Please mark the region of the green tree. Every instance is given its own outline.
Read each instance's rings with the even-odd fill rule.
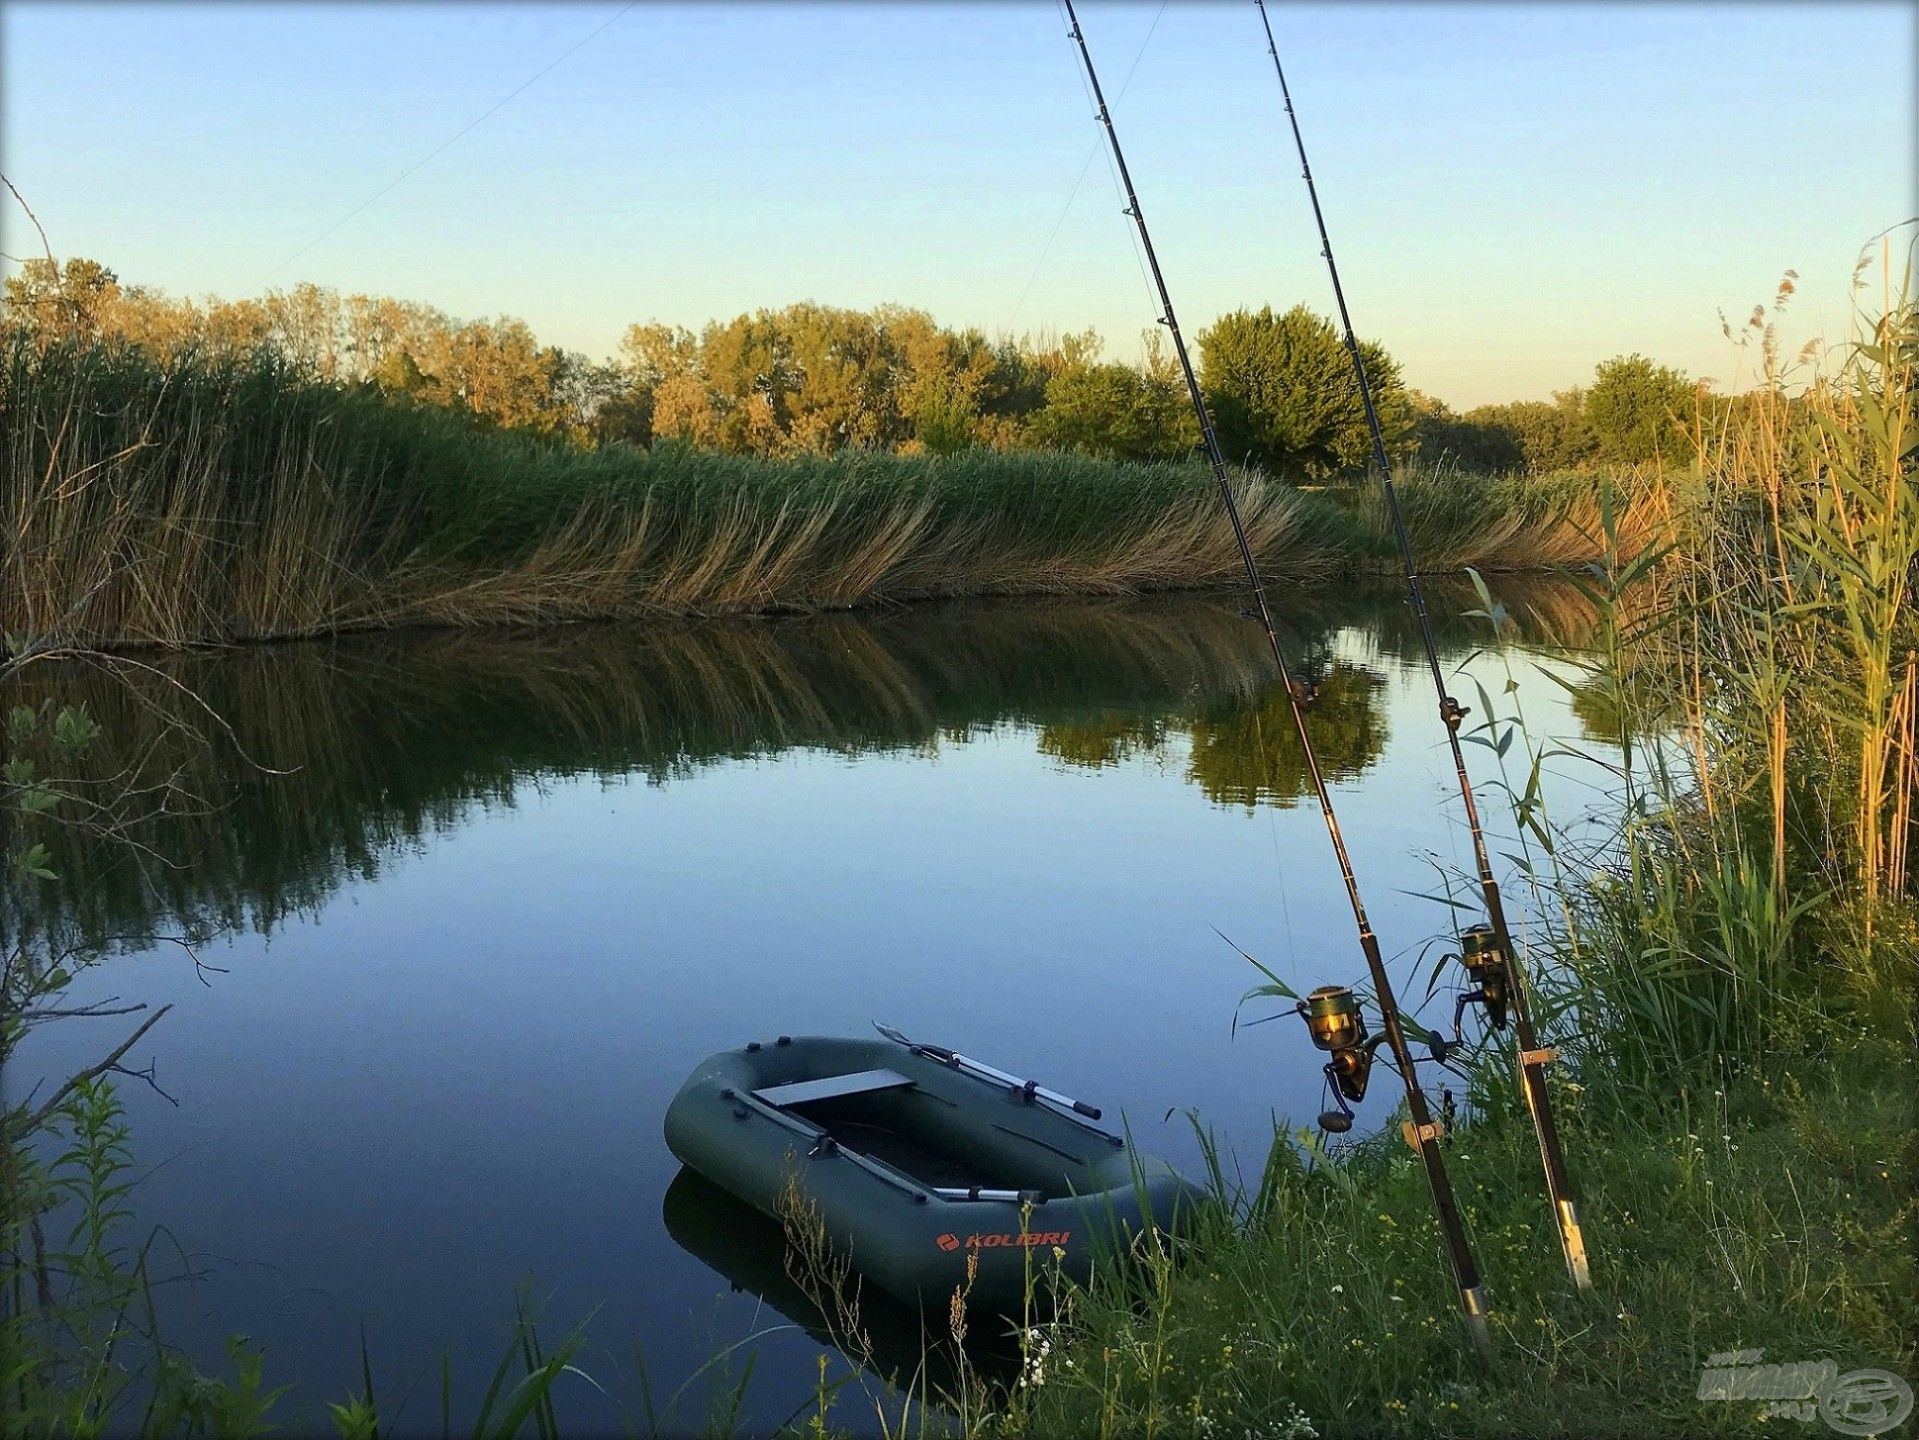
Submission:
[[[1300,305],[1276,316],[1270,307],[1229,313],[1200,335],[1202,385],[1221,445],[1230,461],[1253,464],[1286,479],[1319,481],[1363,469],[1371,452],[1370,433],[1348,353],[1333,324]],[[1360,341],[1361,354],[1389,450],[1403,451],[1411,439],[1414,415],[1397,363],[1376,343]]]
[[[1477,407],[1461,417],[1464,423],[1500,438],[1489,443],[1516,447],[1519,467],[1537,473],[1587,466],[1595,459],[1596,443],[1585,409],[1585,392],[1577,388],[1556,393],[1552,401],[1523,401]]]
[[[1552,401],[1524,401],[1481,406],[1457,415],[1435,400],[1421,408],[1415,423],[1416,452],[1423,462],[1452,463],[1466,470],[1490,474],[1521,470],[1538,473],[1586,466],[1595,459],[1596,441],[1585,413],[1585,392],[1577,389],[1558,393]]]
[[[1463,470],[1485,474],[1498,474],[1524,468],[1524,454],[1517,435],[1507,427],[1476,420],[1469,415],[1458,414],[1442,401],[1418,392],[1409,392],[1414,410],[1413,451],[1423,465],[1451,465]]]
[[[1692,434],[1698,387],[1680,371],[1656,364],[1640,354],[1610,358],[1597,367],[1593,384],[1585,394],[1584,408],[1601,459],[1631,463],[1658,460],[1682,464],[1693,452]]]
[[[564,356],[557,348],[541,346],[523,320],[503,319],[496,321],[478,321],[428,336],[422,352],[412,357],[427,380],[419,395],[430,403],[467,410],[494,426],[566,434],[572,416],[561,386]]]
[[[915,438],[925,452],[937,455],[955,454],[974,447],[978,438],[978,413],[973,403],[966,397],[948,390],[926,390],[918,405],[914,420]]]
[[[1046,383],[1044,407],[1031,419],[1027,438],[1042,447],[1075,450],[1114,460],[1147,461],[1177,458],[1190,450],[1198,437],[1186,398],[1166,378],[1117,363],[1098,363],[1066,368]]]
[[[388,395],[411,398],[419,396],[427,389],[429,382],[410,353],[404,349],[394,348],[383,353],[367,373],[367,381]]]
[[[771,315],[791,364],[791,384],[786,396],[785,449],[826,454],[850,447],[891,448],[907,437],[910,428],[899,411],[897,394],[907,377],[884,311],[868,312],[802,303]]]

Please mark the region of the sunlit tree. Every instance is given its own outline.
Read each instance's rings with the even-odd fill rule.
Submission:
[[[1230,462],[1255,465],[1280,478],[1315,482],[1363,470],[1371,451],[1370,432],[1349,355],[1333,324],[1300,305],[1278,316],[1269,307],[1228,313],[1200,335],[1202,384],[1222,448]],[[1413,412],[1397,365],[1379,345],[1361,340],[1360,350],[1389,450],[1401,452],[1411,437]]]
[[[1615,357],[1598,365],[1592,385],[1585,393],[1584,410],[1601,459],[1632,463],[1657,460],[1682,463],[1693,453],[1692,431],[1699,388],[1682,373],[1636,354]]]

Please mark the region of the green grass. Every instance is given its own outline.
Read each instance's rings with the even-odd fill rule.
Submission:
[[[1805,398],[1763,395],[1704,450],[1674,554],[1620,543],[1628,519],[1602,492],[1601,559],[1576,578],[1601,617],[1569,683],[1622,747],[1604,773],[1619,820],[1600,834],[1553,817],[1542,775],[1566,750],[1527,731],[1515,690],[1480,694],[1475,732],[1522,832],[1516,888],[1527,889],[1535,1016],[1563,1054],[1555,1100],[1593,1264],[1595,1295],[1579,1300],[1564,1277],[1529,1128],[1505,1060],[1486,1056],[1472,1070],[1470,1122],[1450,1143],[1453,1170],[1494,1307],[1498,1365],[1483,1374],[1470,1358],[1415,1156],[1391,1136],[1312,1164],[1282,1135],[1263,1181],[1177,1265],[1155,1259],[1076,1305],[1056,1337],[1044,1384],[1011,1397],[1023,1434],[1199,1436],[1283,1433],[1296,1408],[1319,1434],[1630,1435],[1781,1434],[1763,1403],[1699,1398],[1700,1371],[1719,1352],[1761,1350],[1771,1362],[1825,1361],[1919,1378],[1919,1275],[1915,1275],[1914,1001],[1919,933],[1909,859],[1919,781],[1919,635],[1908,602],[1919,546],[1919,316],[1908,292]]]
[[[943,1407],[895,1401],[889,1429],[994,1436],[1213,1437],[1387,1434],[1629,1436],[1788,1434],[1762,1403],[1699,1396],[1708,1357],[1732,1350],[1919,1378],[1914,1000],[1919,918],[1910,865],[1919,772],[1919,631],[1907,601],[1919,544],[1919,312],[1905,296],[1808,398],[1758,397],[1732,432],[1705,444],[1670,555],[1646,548],[1671,497],[1654,485],[1628,503],[1601,489],[1580,583],[1600,616],[1571,687],[1625,750],[1610,774],[1618,824],[1598,836],[1551,815],[1541,779],[1553,754],[1506,698],[1480,694],[1473,736],[1522,832],[1514,890],[1525,890],[1535,1017],[1564,1056],[1551,1081],[1593,1263],[1594,1294],[1576,1297],[1564,1275],[1531,1137],[1503,1054],[1470,1055],[1467,1109],[1447,1151],[1493,1308],[1497,1363],[1482,1371],[1465,1341],[1419,1166],[1375,1100],[1382,1135],[1334,1157],[1311,1135],[1278,1134],[1262,1177],[1245,1187],[1214,1172],[1223,1205],[1172,1254],[1150,1248],[1022,1336],[1021,1384],[961,1388]],[[119,1384],[98,1300],[25,1306],[24,1224],[9,1224],[7,1339],[19,1354],[0,1392],[45,1402],[30,1418],[82,1433],[108,1413],[74,1385],[35,1387],[44,1373]],[[1017,486],[1017,456],[919,472],[930,496],[976,518],[1031,504],[996,544],[1042,538],[1058,549],[1158,492]],[[539,485],[518,476],[515,503],[423,522],[413,503],[457,490],[401,475],[360,509],[424,525],[419,553],[472,566],[551,541],[527,538]],[[73,1273],[120,1296],[107,1216],[125,1156],[109,1110],[73,1108]],[[269,1394],[252,1358],[233,1381],[192,1380],[203,1410],[173,1429],[244,1430]],[[689,481],[676,516],[687,556],[738,555],[715,541],[727,506]],[[1415,494],[1421,525],[1478,537],[1491,492]],[[521,1321],[517,1355],[539,1398],[511,1417],[551,1435],[564,1419],[547,1395],[556,1372]],[[48,1182],[24,1149],[7,1147],[8,1195],[43,1195]],[[837,1417],[824,1366],[808,1434],[829,1434]],[[231,513],[262,503],[244,465],[229,472]],[[349,1434],[373,1434],[371,1394],[334,1415]],[[189,424],[168,442],[190,458],[220,451]],[[156,480],[151,514],[200,513]],[[284,471],[284,495],[303,495],[309,468]],[[527,466],[639,464],[604,455]],[[970,531],[976,578],[990,545]],[[61,472],[82,488],[97,468]]]
[[[1394,1434],[1651,1436],[1771,1433],[1757,1405],[1698,1400],[1695,1386],[1711,1352],[1762,1347],[1772,1361],[1835,1359],[1841,1371],[1873,1366],[1912,1376],[1919,1287],[1912,1257],[1911,1065],[1882,1047],[1851,1046],[1842,1062],[1808,1067],[1805,1080],[1759,1078],[1677,1095],[1657,1112],[1629,1117],[1560,1085],[1557,1096],[1593,1261],[1595,1293],[1582,1301],[1568,1287],[1545,1201],[1531,1128],[1509,1113],[1462,1128],[1448,1155],[1489,1288],[1499,1365],[1483,1375],[1465,1344],[1417,1159],[1396,1137],[1365,1143],[1335,1166],[1303,1164],[1284,1136],[1252,1219],[1200,1238],[1185,1262],[1077,1304],[1038,1388],[1021,1394],[1019,1432],[1037,1435],[1263,1435],[1296,1406],[1322,1436]]]

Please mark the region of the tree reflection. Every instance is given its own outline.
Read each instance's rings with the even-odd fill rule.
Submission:
[[[414,633],[165,657],[119,677],[45,663],[16,682],[12,704],[84,703],[101,730],[85,761],[100,774],[163,779],[194,803],[157,807],[132,821],[121,845],[96,846],[71,827],[45,827],[58,884],[0,878],[0,944],[101,945],[106,937],[273,928],[483,807],[508,806],[527,783],[590,776],[669,783],[709,765],[807,747],[852,754],[913,750],[1009,724],[1034,729],[1039,752],[1076,766],[1105,766],[1187,745],[1187,776],[1220,804],[1293,804],[1307,789],[1302,755],[1258,629],[1229,595],[1153,599],[932,605],[894,613],[664,627],[584,627],[528,633]],[[1309,714],[1316,746],[1330,777],[1357,776],[1378,758],[1386,741],[1379,675],[1344,656],[1384,654],[1398,645],[1397,601],[1350,592],[1287,612],[1295,650],[1320,670],[1322,695]],[[232,728],[209,727],[188,686]]]
[[[1188,777],[1216,801],[1253,808],[1262,802],[1288,807],[1311,790],[1305,756],[1284,693],[1265,694],[1255,705],[1215,706],[1193,722]],[[1355,777],[1373,764],[1385,750],[1387,723],[1377,704],[1385,682],[1370,669],[1337,660],[1327,667],[1307,716],[1315,753],[1328,780]]]

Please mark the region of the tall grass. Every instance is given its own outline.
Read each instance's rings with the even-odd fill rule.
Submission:
[[[471,418],[309,378],[274,353],[161,362],[130,346],[36,346],[17,339],[0,355],[0,501],[7,519],[0,624],[10,634],[108,646],[261,639],[413,624],[530,623],[616,617],[828,609],[940,595],[1113,594],[1230,584],[1240,573],[1235,542],[1204,466],[1114,464],[1066,454],[974,451],[943,458],[858,453],[770,462],[674,446],[591,450],[480,428]],[[1564,486],[1531,493],[1440,476],[1408,485],[1423,552],[1440,567],[1530,568],[1578,554],[1580,496]],[[1387,555],[1384,521],[1364,498],[1300,491],[1247,472],[1235,484],[1260,559],[1279,577],[1313,576]]]

